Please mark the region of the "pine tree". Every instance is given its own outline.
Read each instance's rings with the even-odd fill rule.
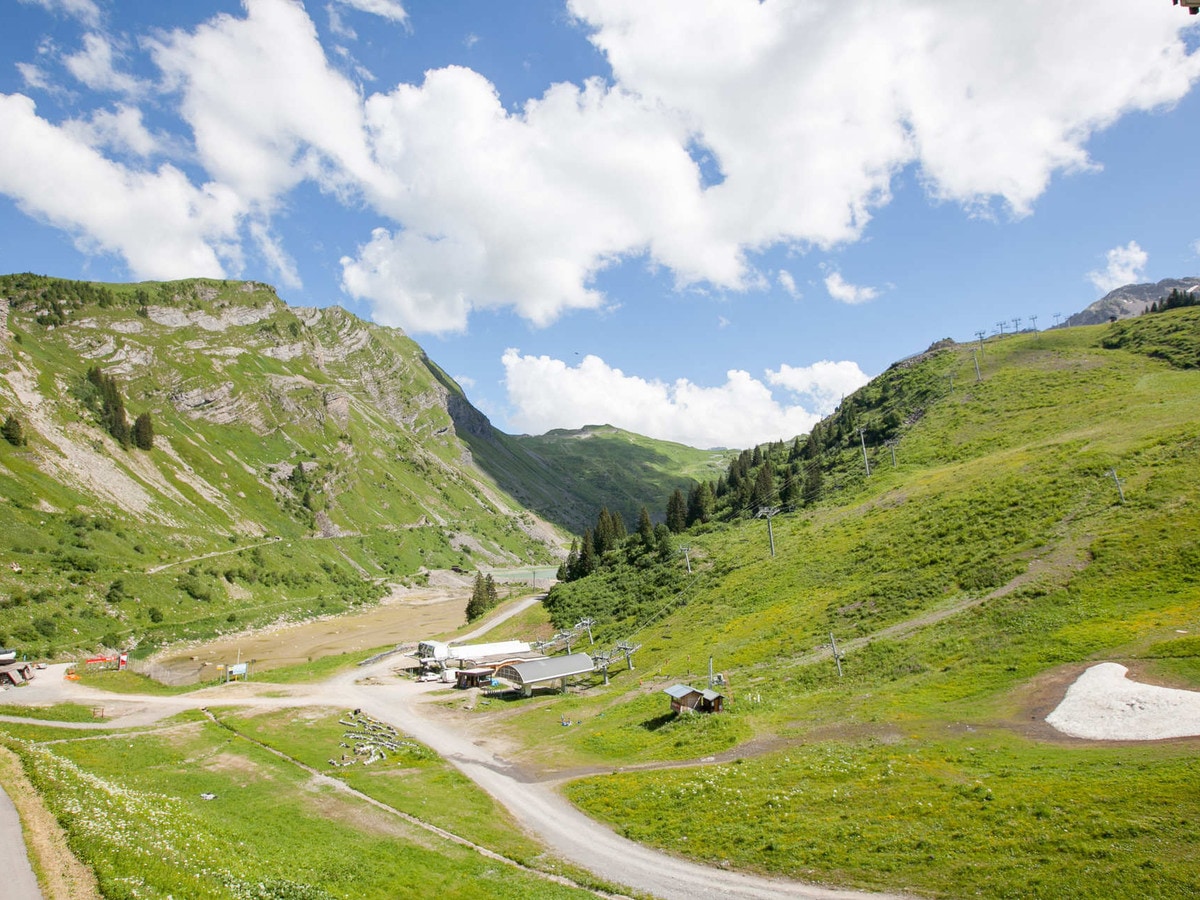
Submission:
[[[0,431],[5,439],[13,446],[24,446],[27,442],[22,422],[17,416],[10,414],[5,419],[2,427]]]
[[[594,549],[594,538],[591,529],[586,529],[583,537],[577,568],[577,574],[572,578],[583,578],[593,573],[597,567],[597,561]]]
[[[714,510],[715,500],[713,490],[707,482],[700,482],[689,492],[687,516],[687,525],[704,524],[711,520]]]
[[[683,532],[687,525],[687,503],[681,490],[677,488],[673,492],[668,501],[666,512],[666,526],[673,533],[677,534]]]
[[[763,463],[758,471],[751,496],[750,505],[756,509],[762,507],[769,506],[775,501],[775,491],[773,467],[769,461]]]
[[[654,534],[654,528],[647,509],[644,505],[640,511],[639,516],[638,529],[637,533],[640,544],[647,551],[653,549],[655,543]]]
[[[579,553],[577,540],[573,539],[571,545],[567,558],[560,566],[557,573],[558,580],[564,582],[572,580],[573,574],[578,568]]]
[[[135,419],[133,429],[133,443],[139,449],[148,451],[153,448],[154,434],[151,417],[148,412],[143,412]]]
[[[468,621],[473,621],[483,615],[489,609],[486,584],[482,572],[477,572],[475,578],[472,594],[466,608],[466,616]]]

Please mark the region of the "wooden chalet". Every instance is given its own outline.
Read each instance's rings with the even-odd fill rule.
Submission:
[[[671,699],[671,708],[673,712],[693,712],[718,713],[723,710],[724,695],[710,689],[700,690],[684,684],[677,684],[663,690]]]

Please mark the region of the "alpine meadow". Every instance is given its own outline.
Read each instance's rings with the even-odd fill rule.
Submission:
[[[456,615],[489,572],[471,628],[591,655],[595,666],[562,693],[427,685],[423,716],[503,752],[518,780],[556,785],[570,802],[623,836],[681,859],[794,881],[925,896],[1188,897],[1200,889],[1200,797],[1192,787],[1197,738],[1126,741],[1071,738],[1045,722],[1075,678],[1096,662],[1120,662],[1135,681],[1200,690],[1200,482],[1200,307],[1178,306],[1103,325],[1025,331],[962,344],[943,339],[852,392],[811,434],[738,452],[699,452],[601,427],[529,440],[498,433],[412,341],[339,310],[290,309],[264,284],[212,281],[103,285],[19,275],[3,279],[7,310],[0,485],[6,508],[1,641],[54,664],[73,660],[88,694],[27,706],[55,666],[2,703],[5,788],[56,823],[52,829],[102,897],[389,897],[435,886],[443,896],[537,896],[623,890],[623,875],[559,860],[503,796],[424,744],[408,699],[390,713],[383,694],[365,719],[336,708],[405,678],[383,658],[366,681],[354,665],[393,649],[391,643],[260,670],[251,684],[163,687],[134,672],[85,672],[82,657],[121,649],[143,673],[156,652],[274,622],[346,622],[458,571]],[[681,683],[717,685],[725,703],[720,714],[672,713],[663,689]],[[550,564],[560,575],[540,604],[535,583],[493,583],[491,571]],[[558,497],[570,513],[550,522],[517,499]],[[112,427],[118,403],[125,419],[149,422],[149,441]],[[347,747],[370,753],[376,767],[347,766]],[[40,871],[58,865],[44,848],[33,855]],[[49,897],[72,894],[44,873]]]

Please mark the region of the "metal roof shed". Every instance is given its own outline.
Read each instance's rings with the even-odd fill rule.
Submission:
[[[721,712],[723,708],[723,695],[710,689],[699,690],[685,684],[676,684],[662,691],[671,697],[671,709],[677,713],[687,711],[714,712]]]
[[[576,653],[565,656],[505,664],[496,671],[496,677],[509,681],[518,687],[525,696],[531,696],[534,687],[548,684],[556,681],[560,682],[560,689],[565,692],[567,679],[571,677],[592,672],[595,668],[591,655],[584,653]]]

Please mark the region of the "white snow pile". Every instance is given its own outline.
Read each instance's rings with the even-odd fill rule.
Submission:
[[[1114,663],[1101,663],[1086,670],[1067,691],[1062,701],[1045,721],[1053,727],[1069,736],[1099,740],[1152,740],[1200,735],[1200,692],[1172,689],[1138,683],[1127,679],[1127,667]]]

